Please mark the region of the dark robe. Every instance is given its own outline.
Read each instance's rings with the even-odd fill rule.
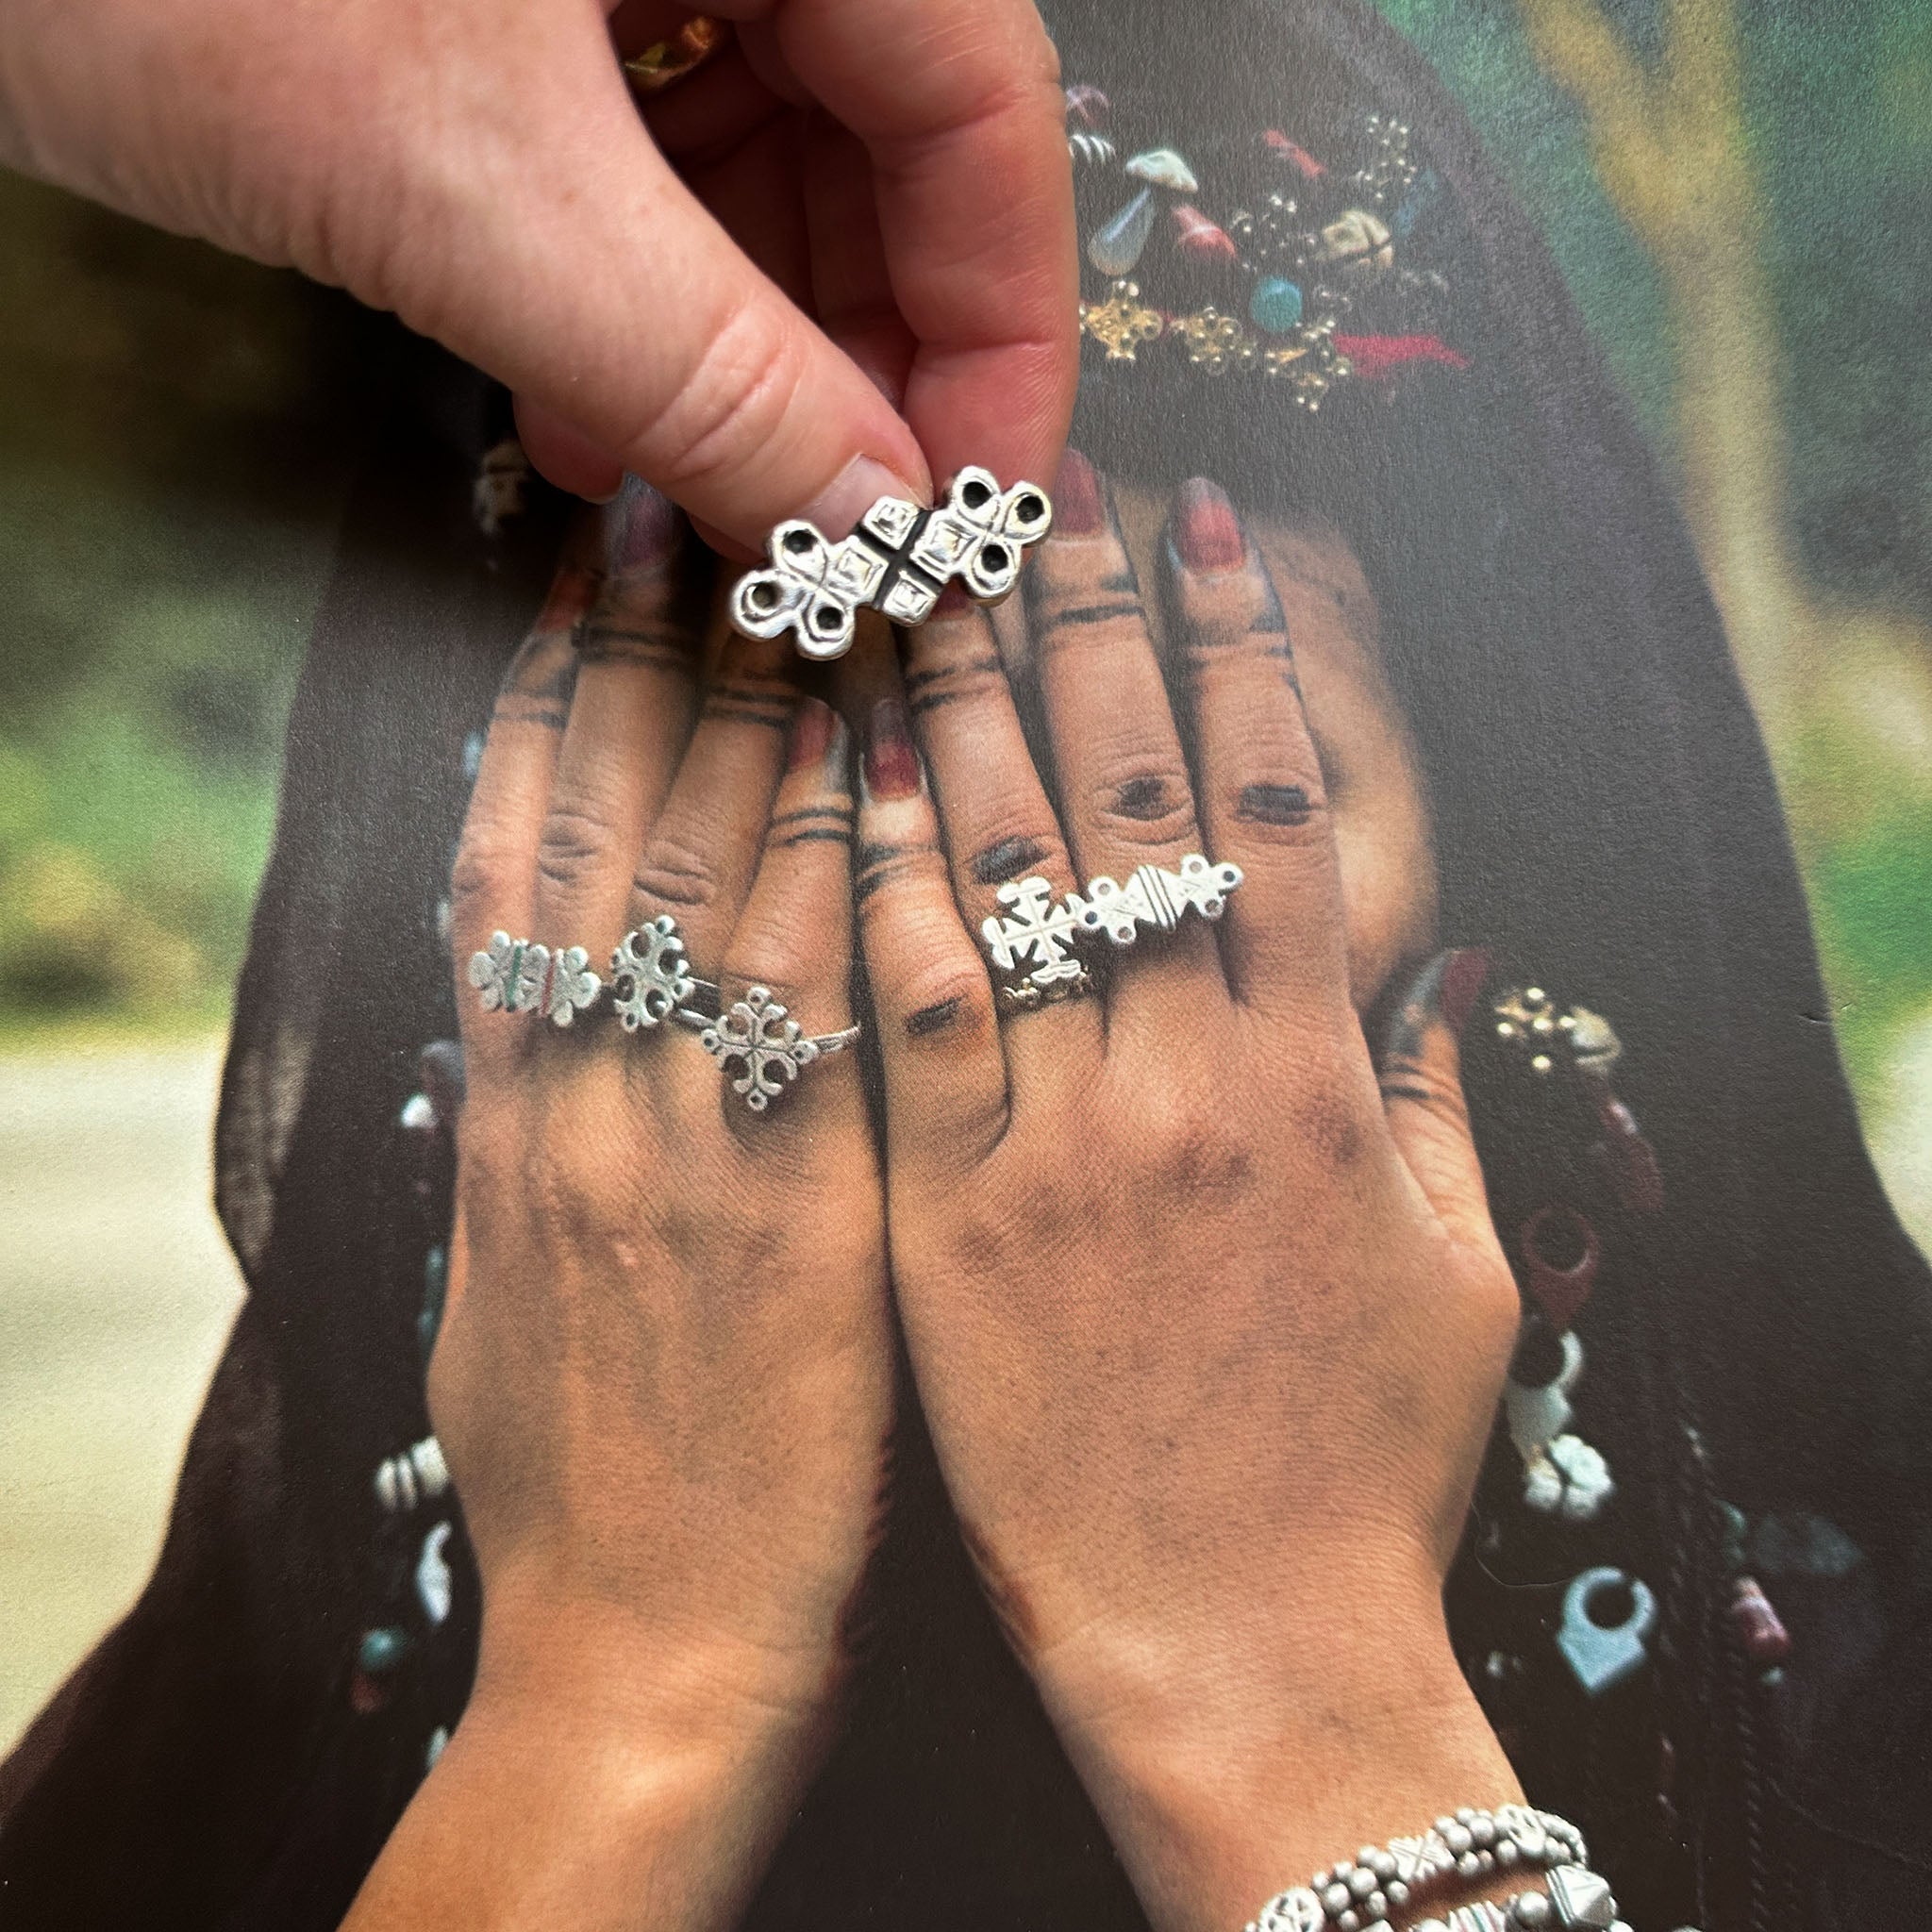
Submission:
[[[1617,1082],[1657,1148],[1668,1184],[1662,1219],[1626,1241],[1582,1324],[1592,1359],[1578,1424],[1609,1454],[1624,1500],[1598,1543],[1579,1529],[1561,1561],[1616,1560],[1655,1584],[1669,1607],[1640,1707],[1585,1711],[1553,1658],[1554,1572],[1525,1617],[1500,1606],[1474,1545],[1451,1586],[1452,1624],[1474,1675],[1507,1649],[1530,1687],[1499,1719],[1537,1797],[1575,1808],[1625,1901],[1669,1924],[1878,1927],[1916,1923],[1932,1809],[1929,1586],[1928,1276],[1874,1177],[1839,1062],[1786,829],[1765,756],[1683,527],[1542,244],[1440,84],[1395,32],[1356,0],[1091,0],[1056,9],[1069,76],[1113,92],[1124,122],[1193,154],[1284,126],[1313,153],[1369,110],[1403,119],[1442,186],[1455,288],[1442,326],[1472,366],[1421,375],[1394,401],[1343,398],[1323,423],[1194,375],[1095,371],[1074,435],[1106,466],[1219,476],[1236,491],[1335,511],[1361,553],[1383,607],[1391,672],[1423,749],[1452,940],[1486,942],[1613,1019],[1628,1048]],[[303,1931],[336,1924],[467,1694],[479,1600],[453,1498],[386,1513],[373,1491],[377,1467],[425,1435],[425,1306],[448,1219],[448,1143],[398,1125],[426,1043],[457,1032],[437,906],[466,798],[465,752],[554,563],[561,508],[544,493],[496,537],[472,512],[477,461],[505,430],[500,397],[447,358],[372,324],[385,408],[316,627],[291,724],[278,835],[241,984],[217,1140],[219,1206],[250,1291],[190,1447],[168,1539],[150,1587],[0,1767],[0,1923],[33,1932]],[[756,1927],[1134,1928],[1141,1918],[1095,1818],[974,1590],[915,1409],[902,1424],[898,1482],[846,1733],[805,1803],[751,1915]],[[1779,1681],[1762,1685],[1724,1635],[1731,1587],[1711,1497],[1740,1509],[1795,1645]],[[1545,1122],[1476,1070],[1487,1162],[1505,1205],[1537,1168]],[[454,1613],[436,1627],[411,1584],[426,1528],[453,1520]],[[399,1632],[401,1661],[364,1653],[369,1629]]]

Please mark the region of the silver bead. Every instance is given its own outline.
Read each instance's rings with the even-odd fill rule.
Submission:
[[[1378,1880],[1384,1884],[1397,1876],[1398,1873],[1397,1861],[1388,1850],[1377,1848],[1362,1861],[1370,1866]]]
[[[1539,1891],[1529,1891],[1519,1895],[1509,1903],[1512,1921],[1527,1932],[1534,1932],[1549,1924],[1552,1914],[1552,1907],[1546,1895]]]
[[[1495,1844],[1498,1833],[1494,1819],[1487,1813],[1478,1813],[1470,1823],[1472,1839],[1478,1849],[1488,1849]]]
[[[1348,1909],[1352,1900],[1352,1894],[1344,1883],[1331,1882],[1320,1890],[1324,1908],[1332,1919]]]
[[[1385,1888],[1388,1904],[1391,1910],[1401,1910],[1408,1904],[1411,1896],[1410,1886],[1399,1879],[1391,1879]]]
[[[1389,1909],[1389,1902],[1385,1893],[1378,1890],[1370,1893],[1363,1901],[1362,1909],[1367,1921],[1372,1924],[1386,1921]]]
[[[1488,1874],[1496,1869],[1495,1854],[1490,1850],[1478,1850],[1474,1855],[1481,1872]]]
[[[1480,1875],[1482,1868],[1477,1855],[1471,1851],[1465,1851],[1458,1857],[1457,1863],[1457,1874],[1465,1881],[1474,1881]]]
[[[1362,1921],[1358,1912],[1352,1907],[1339,1915],[1335,1922],[1339,1932],[1361,1932]]]
[[[1502,1837],[1495,1845],[1494,1853],[1499,1868],[1507,1870],[1514,1866],[1521,1856],[1519,1848],[1514,1840],[1507,1837]]]
[[[1376,1874],[1365,1864],[1357,1866],[1350,1874],[1346,1882],[1351,1891],[1357,1900],[1366,1899],[1377,1887]]]
[[[1472,1850],[1473,1840],[1469,1830],[1460,1824],[1451,1821],[1446,1830],[1441,1833],[1444,1841],[1449,1849],[1458,1859]]]
[[[1457,1822],[1465,1825],[1473,1825],[1477,1814],[1474,1807],[1458,1807],[1455,1815]]]

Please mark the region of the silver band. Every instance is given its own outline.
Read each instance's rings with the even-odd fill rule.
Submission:
[[[754,1112],[763,1112],[795,1082],[801,1070],[824,1057],[842,1052],[859,1039],[862,1029],[856,1024],[830,1034],[808,1037],[766,987],[755,984],[719,1018],[708,1019],[694,1010],[679,1009],[679,1022],[699,1031],[699,1043],[726,1074],[731,1087]]]
[[[493,934],[487,948],[473,954],[466,974],[470,984],[478,991],[480,1004],[485,1012],[540,1013],[560,1028],[572,1025],[577,1012],[593,1006],[603,988],[602,978],[589,967],[589,952],[579,945],[558,950],[498,931]]]

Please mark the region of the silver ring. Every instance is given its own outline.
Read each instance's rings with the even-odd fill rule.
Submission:
[[[999,1004],[1007,1011],[1029,1011],[1091,991],[1091,974],[1070,949],[1083,936],[1079,924],[1079,899],[1071,894],[1057,903],[1050,881],[1038,874],[1002,884],[995,897],[1007,913],[990,916],[982,922],[982,934],[995,966],[1009,977],[999,986]]]
[[[791,628],[799,653],[809,658],[829,660],[852,647],[858,608],[870,605],[902,626],[924,623],[948,582],[958,579],[976,602],[998,603],[1015,587],[1026,549],[1045,536],[1052,524],[1051,497],[1039,486],[1023,481],[1003,491],[990,471],[973,465],[958,473],[935,508],[888,495],[877,499],[850,536],[834,544],[811,523],[796,519],[778,525],[767,540],[768,567],[742,575],[732,591],[729,607],[734,626],[749,638],[773,639]]]
[[[842,1052],[861,1036],[858,1024],[827,1035],[808,1036],[766,986],[755,985],[722,1016],[711,1020],[693,1010],[679,1009],[678,1021],[699,1030],[699,1043],[727,1075],[732,1091],[741,1095],[750,1110],[761,1113],[794,1082],[802,1070],[823,1057]]]
[[[1219,920],[1225,908],[1226,895],[1241,885],[1244,874],[1233,864],[1212,864],[1199,853],[1184,856],[1177,871],[1148,864],[1138,867],[1124,884],[1104,876],[1091,880],[1084,896],[1069,895],[1081,932],[1105,935],[1117,946],[1132,945],[1142,924],[1172,933],[1191,908],[1206,920]]]
[[[685,946],[674,917],[665,913],[626,934],[612,952],[610,975],[614,1010],[627,1033],[653,1028],[686,1008],[708,1018],[718,1015],[722,994],[716,984],[697,978],[690,971]]]
[[[556,950],[497,930],[486,949],[473,954],[466,974],[470,984],[477,990],[485,1012],[540,1013],[559,1027],[571,1026],[577,1012],[595,1004],[604,984],[599,975],[589,968],[589,952],[579,945]]]

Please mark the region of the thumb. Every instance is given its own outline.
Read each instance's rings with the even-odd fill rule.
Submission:
[[[755,548],[774,523],[800,514],[838,537],[883,492],[930,500],[931,477],[914,436],[870,379],[758,268],[679,180],[647,136],[601,31],[583,47],[549,37],[543,71],[524,76],[515,133],[494,136],[479,177],[436,200],[447,225],[418,248],[404,236],[387,254],[400,282],[391,302],[403,318],[516,390],[547,452],[605,451],[709,525]],[[578,462],[565,461],[565,482],[577,480]]]
[[[1494,1245],[1484,1180],[1475,1151],[1459,1073],[1458,1035],[1489,971],[1489,956],[1479,948],[1441,952],[1420,972],[1395,1010],[1377,1071],[1386,1114],[1397,1148],[1445,1229],[1458,1241],[1480,1246]]]

